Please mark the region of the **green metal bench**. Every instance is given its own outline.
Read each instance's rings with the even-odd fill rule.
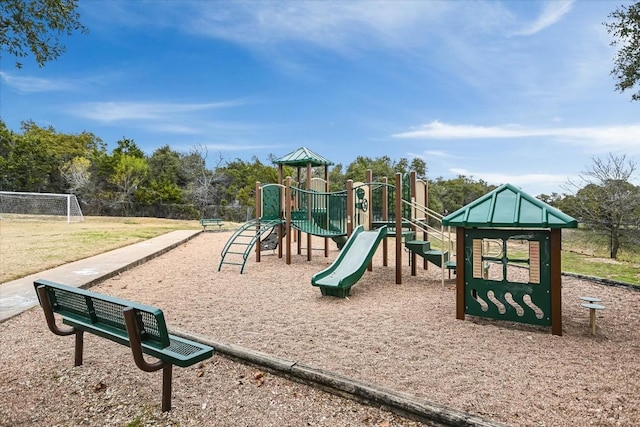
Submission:
[[[49,328],[56,335],[65,336],[75,334],[75,367],[83,364],[83,332],[94,334],[131,348],[135,364],[145,372],[152,372],[163,369],[162,412],[171,410],[172,366],[187,367],[211,357],[213,353],[213,348],[193,341],[169,334],[163,313],[160,309],[45,280],[36,280],[34,285]],[[54,312],[62,316],[62,322],[72,328],[61,328],[56,322]],[[151,363],[144,360],[143,353],[160,360]]]
[[[216,218],[214,219],[200,219],[199,221],[202,227],[203,227],[203,231],[207,229],[205,228],[208,226],[218,225],[219,229],[225,224],[223,224],[221,219]]]

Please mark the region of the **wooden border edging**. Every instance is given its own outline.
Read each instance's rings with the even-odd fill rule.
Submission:
[[[433,425],[464,427],[504,427],[507,425],[484,419],[475,415],[453,409],[404,393],[388,389],[372,384],[349,378],[332,372],[309,366],[268,354],[230,344],[221,343],[199,335],[178,330],[171,330],[170,333],[214,347],[214,352],[226,358],[248,365],[254,366],[276,375],[301,383],[312,386],[333,394],[375,407],[380,407],[401,416]]]
[[[640,291],[640,285],[637,285],[630,283],[615,281],[610,279],[602,278],[575,273],[566,272],[562,272],[563,276],[573,277],[578,279],[590,281],[599,284],[615,287],[627,289],[635,291]]]

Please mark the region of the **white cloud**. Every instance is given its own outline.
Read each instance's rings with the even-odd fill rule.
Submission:
[[[542,12],[535,21],[532,22],[525,27],[515,32],[514,35],[527,36],[533,35],[558,22],[572,9],[574,0],[567,1],[547,1],[544,5]]]
[[[587,127],[527,127],[515,125],[493,126],[459,125],[446,124],[439,121],[434,121],[416,129],[391,135],[395,138],[437,140],[445,140],[456,139],[461,140],[484,139],[519,138],[550,138],[554,140],[568,142],[578,145],[585,146],[596,152],[617,151],[633,155],[640,154],[640,125],[601,126]]]
[[[392,135],[392,137],[399,138],[432,139],[473,139],[496,138],[531,136],[532,130],[520,129],[515,126],[507,126],[501,127],[497,126],[487,127],[471,125],[450,125],[436,120],[413,130]]]
[[[423,158],[434,157],[442,157],[440,158],[447,157],[452,157],[452,155],[451,154],[441,150],[425,150],[419,155],[411,154],[414,156]]]
[[[236,107],[245,103],[244,101],[225,101],[221,102],[194,104],[184,103],[156,103],[134,102],[106,102],[84,103],[70,108],[70,112],[75,115],[84,118],[97,121],[106,122],[140,120],[147,120],[154,121],[163,120],[174,121],[176,117],[194,113],[216,109]]]
[[[562,174],[537,174],[533,173],[519,174],[509,174],[490,172],[474,172],[461,168],[451,168],[450,172],[456,175],[461,175],[478,178],[497,185],[498,184],[510,183],[514,185],[531,184],[550,184],[548,183],[559,184],[567,181],[567,175]]]
[[[423,33],[429,27],[428,23],[437,21],[438,17],[452,7],[446,2],[405,2],[400,6],[393,2],[380,1],[358,2],[336,2],[297,1],[293,2],[244,2],[226,3],[226,8],[221,8],[219,4],[203,4],[199,9],[197,22],[190,21],[188,30],[206,35],[233,41],[237,43],[258,48],[290,41],[307,43],[323,48],[343,52],[348,51],[354,46],[370,48],[379,44],[399,46],[405,43],[411,37],[403,37],[409,32],[419,31]]]
[[[75,85],[71,81],[65,80],[55,80],[30,77],[25,77],[17,76],[4,72],[0,72],[0,79],[9,87],[11,87],[21,93],[34,93],[60,91],[74,89]]]
[[[492,185],[499,185],[507,183],[517,186],[532,195],[536,195],[544,193],[547,194],[555,192],[561,192],[561,189],[569,178],[574,178],[574,176],[569,176],[565,174],[539,174],[535,173],[513,174],[479,171],[471,171],[461,168],[452,168],[448,171],[457,176],[462,175],[476,179],[480,179]]]

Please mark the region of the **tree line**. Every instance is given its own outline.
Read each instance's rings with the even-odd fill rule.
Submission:
[[[110,153],[105,142],[92,133],[67,134],[58,132],[52,127],[41,127],[31,121],[22,122],[21,132],[10,131],[0,119],[0,189],[4,191],[71,193],[76,194],[85,215],[126,216],[148,216],[187,219],[196,219],[202,217],[219,217],[229,220],[242,221],[255,205],[255,181],[266,183],[278,182],[278,167],[272,163],[272,154],[266,163],[254,156],[250,161],[240,159],[226,160],[219,154],[214,156],[201,146],[195,146],[187,153],[178,152],[167,145],[159,147],[150,155],[146,155],[131,138],[122,137]],[[329,176],[331,191],[343,190],[347,180],[364,181],[366,170],[371,169],[374,181],[388,176],[392,183],[394,174],[415,171],[420,179],[426,179],[427,164],[420,158],[395,160],[387,156],[376,158],[359,156],[348,165],[337,164],[331,170]],[[452,212],[495,188],[483,181],[463,176],[447,180],[440,178],[430,182],[430,207],[439,212]],[[295,176],[296,170],[285,167],[285,175]],[[312,174],[322,176],[322,170],[313,169]]]
[[[278,178],[278,170],[271,155],[266,163],[254,156],[250,161],[240,159],[226,160],[218,153],[215,157],[203,146],[195,146],[187,153],[178,152],[167,145],[159,147],[150,155],[145,154],[132,139],[122,137],[110,153],[105,142],[92,133],[67,134],[58,132],[52,127],[41,127],[31,121],[23,122],[20,133],[9,130],[0,118],[0,190],[76,194],[85,215],[116,216],[146,216],[179,219],[196,219],[206,217],[217,217],[230,221],[242,222],[252,217],[255,204],[255,182],[276,183]],[[567,188],[573,187],[573,194],[540,194],[538,198],[572,216],[586,227],[609,238],[612,259],[616,257],[621,247],[640,244],[640,187],[631,183],[637,164],[623,156],[610,155],[605,159],[594,158],[592,166],[573,182],[567,181]],[[444,214],[453,212],[496,188],[484,181],[461,175],[451,179],[427,179],[427,164],[420,158],[395,160],[387,156],[375,158],[359,156],[348,165],[336,164],[329,173],[330,191],[344,190],[347,180],[364,181],[367,169],[371,169],[374,182],[388,176],[392,181],[395,174],[413,171],[429,184],[429,208]],[[283,174],[295,177],[296,170],[286,167]],[[322,177],[321,168],[311,173]]]

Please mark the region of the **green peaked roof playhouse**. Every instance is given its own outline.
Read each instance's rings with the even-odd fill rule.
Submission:
[[[562,335],[561,289],[561,228],[577,228],[577,221],[559,210],[533,197],[510,184],[505,184],[444,218],[441,224],[456,227],[456,245],[457,263],[456,286],[457,290],[456,317],[463,320],[466,314],[477,316],[551,327],[552,335]]]

